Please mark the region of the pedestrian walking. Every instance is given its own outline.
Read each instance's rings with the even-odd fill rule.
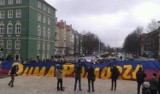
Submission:
[[[88,91],[89,93],[91,89],[90,86],[91,84],[92,88],[92,92],[94,92],[95,91],[94,86],[95,79],[94,68],[93,69],[92,64],[88,69]]]
[[[111,67],[111,89],[112,91],[114,86],[114,90],[116,90],[117,84],[117,80],[120,74],[120,73],[117,67],[115,66],[117,65],[113,65],[113,67]]]
[[[143,69],[142,68],[141,66],[136,74],[137,88],[137,94],[140,94],[140,88],[144,81],[144,79],[146,76],[146,74],[145,74]]]
[[[75,72],[74,70],[75,74],[75,78],[74,91],[76,91],[77,86],[77,82],[79,82],[79,91],[83,90],[81,88],[81,78],[82,68],[80,64],[79,63],[77,67],[75,67]]]
[[[57,84],[57,91],[62,90],[60,91],[64,91],[63,86],[62,72],[62,68],[63,69],[58,63],[56,66],[56,70]]]
[[[8,84],[9,86],[14,87],[14,84],[15,76],[17,76],[16,72],[18,71],[18,65],[16,64],[17,65],[13,65],[11,68],[10,76],[11,78],[10,82]]]
[[[159,84],[157,77],[156,79],[157,74],[155,73],[154,72],[150,81],[149,80],[150,84],[151,94],[157,94],[158,88],[158,82]]]

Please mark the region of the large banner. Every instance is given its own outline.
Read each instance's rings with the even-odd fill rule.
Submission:
[[[135,80],[136,78],[136,74],[140,66],[142,66],[144,70],[147,75],[146,79],[148,80],[149,79],[152,77],[152,73],[156,73],[159,74],[160,70],[160,62],[156,61],[116,61],[112,62],[108,62],[101,64],[93,64],[93,69],[94,67],[95,71],[96,78],[109,79],[111,75],[111,74],[110,70],[111,66],[116,65],[119,70],[121,75],[120,75],[119,79],[131,80]],[[56,64],[60,64],[63,68],[63,76],[66,77],[74,77],[74,70],[77,65],[78,64],[71,64],[67,63],[65,64],[54,62],[40,62],[36,63],[31,62],[33,63],[21,64],[19,63],[18,65],[19,69],[17,73],[20,75],[27,76],[43,76],[52,77],[56,76],[55,72],[56,66]],[[14,64],[16,64],[11,61],[3,61],[1,65],[2,66],[0,74],[1,73],[5,73],[9,74],[9,71],[12,65]],[[85,78],[86,78],[88,74],[87,71],[88,67],[92,64],[84,62],[81,62],[82,68],[82,72],[81,76]]]

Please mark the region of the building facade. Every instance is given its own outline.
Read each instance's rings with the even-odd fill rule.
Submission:
[[[0,53],[0,57],[4,57],[4,58],[8,55],[12,55],[12,57],[16,57],[20,59],[22,58],[25,60],[30,58],[34,58],[45,59],[50,58],[51,55],[54,55],[55,33],[55,15],[56,9],[47,3],[43,0],[0,0],[0,46],[1,50]]]

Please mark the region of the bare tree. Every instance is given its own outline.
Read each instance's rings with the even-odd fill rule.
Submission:
[[[140,52],[141,48],[141,37],[140,37],[143,30],[143,27],[137,27],[135,30],[126,37],[123,45],[123,48],[125,51],[126,52],[134,54],[140,54],[141,50]]]
[[[153,19],[152,19],[150,23],[148,24],[147,28],[147,32],[151,32],[155,30],[159,27],[159,22],[157,20]]]

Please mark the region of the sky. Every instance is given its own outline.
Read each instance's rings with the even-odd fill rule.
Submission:
[[[87,32],[89,31],[97,35],[100,39],[103,42],[107,45],[109,45],[112,47],[122,47],[125,39],[127,35],[134,31],[138,26],[142,26],[144,28],[144,32],[146,32],[147,27],[148,23],[150,23],[152,19],[154,19],[158,21],[160,20],[160,0],[44,0],[47,2],[55,8],[57,9],[56,14],[57,19],[58,17],[58,21],[61,20],[65,20],[68,25],[72,25],[73,29],[74,29],[81,33],[85,31]]]

